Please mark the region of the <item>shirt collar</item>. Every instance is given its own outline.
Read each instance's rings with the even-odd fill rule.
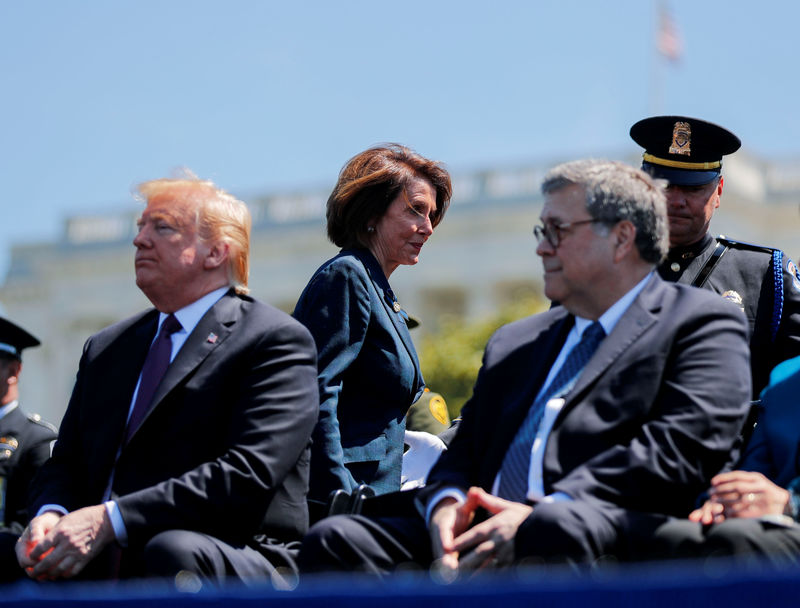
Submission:
[[[617,323],[633,301],[644,288],[647,283],[655,271],[651,271],[638,283],[604,312],[598,320],[602,326],[606,335],[609,335]],[[581,317],[575,316],[575,327],[581,337],[584,331],[593,321]]]
[[[182,326],[182,330],[176,333],[185,333],[190,334],[209,309],[227,293],[230,288],[229,286],[224,286],[206,294],[194,302],[178,310],[173,313]],[[158,330],[168,315],[167,313],[160,312]]]
[[[1,419],[13,410],[18,407],[18,401],[14,400],[0,407],[0,419]]]

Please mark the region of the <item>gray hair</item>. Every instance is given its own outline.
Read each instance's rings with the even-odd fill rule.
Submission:
[[[540,188],[545,195],[573,185],[583,188],[586,194],[586,208],[593,219],[608,227],[622,220],[629,220],[636,229],[635,244],[642,259],[647,262],[658,265],[665,256],[669,246],[669,233],[666,209],[665,181],[653,178],[643,171],[618,161],[594,160],[579,160],[561,164],[548,171]]]

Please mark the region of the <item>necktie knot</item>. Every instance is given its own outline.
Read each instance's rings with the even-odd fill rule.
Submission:
[[[582,336],[582,339],[589,337],[593,339],[600,339],[605,336],[605,331],[602,325],[599,321],[595,321],[587,327]]]
[[[170,336],[175,333],[181,330],[182,326],[173,313],[170,313],[165,319],[162,324],[160,331],[160,335]]]
[[[593,353],[596,349],[599,343],[605,336],[605,331],[602,325],[599,321],[595,321],[586,328],[582,334],[580,344],[585,344],[592,350],[589,352]]]

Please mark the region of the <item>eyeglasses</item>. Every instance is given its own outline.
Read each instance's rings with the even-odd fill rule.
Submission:
[[[588,219],[573,222],[559,223],[548,222],[541,225],[534,226],[533,233],[538,242],[541,243],[542,239],[546,238],[548,242],[554,249],[558,248],[564,235],[570,228],[584,224],[603,222],[603,220],[593,219]]]

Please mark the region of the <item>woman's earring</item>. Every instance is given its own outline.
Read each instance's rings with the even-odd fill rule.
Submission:
[[[367,228],[367,232],[370,233],[374,233],[375,231],[375,227],[373,226],[368,226]]]

